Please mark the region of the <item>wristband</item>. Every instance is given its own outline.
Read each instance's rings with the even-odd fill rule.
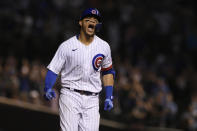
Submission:
[[[113,86],[106,86],[104,87],[105,91],[106,99],[113,99]]]

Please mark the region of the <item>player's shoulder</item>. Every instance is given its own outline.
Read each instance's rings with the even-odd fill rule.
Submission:
[[[109,44],[107,43],[109,42],[107,42],[96,35],[95,34],[95,38],[97,42],[98,44],[99,42],[99,46],[101,43],[101,46],[108,48],[110,48]]]
[[[76,36],[73,36],[68,39],[64,41],[59,45],[64,48],[65,48],[69,46],[73,43],[75,43]]]

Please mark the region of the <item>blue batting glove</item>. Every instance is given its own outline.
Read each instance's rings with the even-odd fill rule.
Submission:
[[[104,110],[108,111],[112,109],[113,107],[113,101],[112,103],[113,97],[113,86],[106,86],[104,87],[105,91],[106,98],[104,104]]]
[[[45,93],[44,96],[46,100],[51,100],[56,97],[55,91],[51,89],[45,89]]]
[[[104,103],[104,110],[107,111],[111,110],[113,107],[113,103],[111,99],[106,99]]]

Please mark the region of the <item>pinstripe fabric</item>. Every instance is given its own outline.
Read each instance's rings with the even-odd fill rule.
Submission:
[[[60,45],[55,55],[52,60],[48,66],[48,68],[57,74],[61,73],[61,82],[63,87],[67,87],[76,89],[81,90],[85,90],[93,92],[100,92],[102,88],[101,85],[100,75],[100,71],[95,71],[92,65],[92,61],[94,57],[98,54],[102,54],[105,56],[101,64],[103,69],[104,68],[108,68],[112,65],[111,52],[108,43],[99,38],[99,37],[95,36],[93,42],[89,45],[87,46],[83,44],[74,36]]]
[[[62,43],[59,47],[50,63],[47,68],[57,74],[61,73],[61,82],[62,86],[60,98],[59,100],[60,124],[62,131],[98,131],[99,127],[100,114],[99,113],[99,101],[98,96],[90,96],[82,95],[76,92],[69,90],[63,87],[68,87],[74,89],[83,90],[97,93],[101,91],[102,87],[101,85],[100,74],[101,69],[106,69],[112,66],[111,52],[108,43],[104,41],[95,35],[92,43],[87,46],[81,43],[75,36]]]

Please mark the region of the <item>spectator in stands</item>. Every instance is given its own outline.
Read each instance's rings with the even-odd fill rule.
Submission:
[[[24,101],[29,101],[29,97],[30,85],[29,74],[30,76],[29,72],[30,74],[30,64],[28,60],[26,59],[24,59],[23,58],[21,67],[20,72],[20,99]]]
[[[31,68],[29,78],[31,87],[30,85],[30,101],[33,103],[37,104],[41,104],[43,103],[41,99],[42,97],[41,93],[43,88],[43,82],[42,80],[44,79],[41,79],[41,68],[39,60],[36,60],[32,62],[32,66]]]
[[[172,93],[168,93],[167,96],[166,104],[165,107],[165,111],[164,111],[166,115],[165,120],[165,125],[169,127],[174,127],[172,128],[176,127],[176,124],[178,123],[175,122],[177,118],[178,108],[178,107],[174,100]]]
[[[188,107],[188,110],[187,111],[183,113],[181,120],[181,122],[180,127],[185,129],[189,131],[193,131],[197,130],[197,98],[196,94],[191,97],[191,101]]]
[[[6,96],[10,98],[15,98],[17,99],[19,95],[19,80],[17,74],[17,64],[16,60],[14,56],[9,56],[6,60],[4,67],[3,80],[6,92]]]

